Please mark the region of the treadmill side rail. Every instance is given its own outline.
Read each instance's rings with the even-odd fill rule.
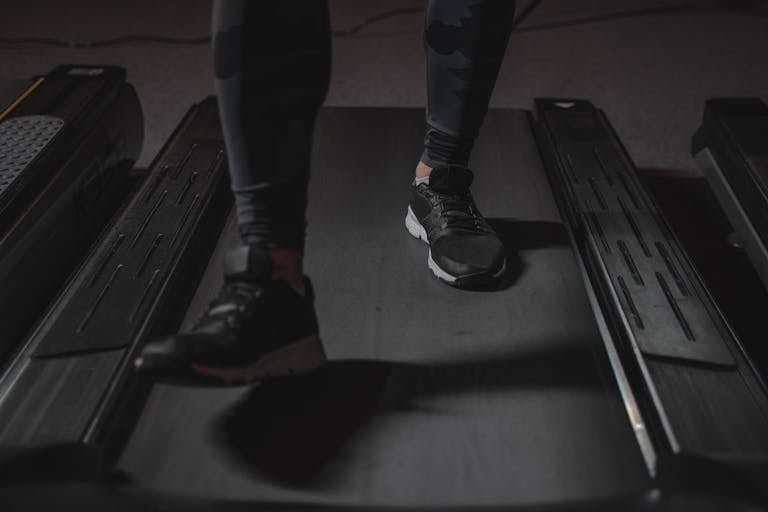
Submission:
[[[195,277],[202,271],[221,229],[230,205],[223,140],[220,133],[215,98],[211,97],[191,109],[151,166],[148,177],[116,222],[106,233],[30,338],[0,382],[0,443],[91,440],[107,420],[130,375],[135,350],[152,335],[177,329],[194,288]]]
[[[723,460],[768,459],[768,396],[764,385],[683,250],[639,180],[636,170],[603,112],[584,100],[538,99],[534,127],[561,213],[575,242],[574,248],[585,265],[584,283],[597,296],[598,315],[607,319],[606,349],[619,355],[622,373],[628,379],[659,458],[677,454],[692,454]]]

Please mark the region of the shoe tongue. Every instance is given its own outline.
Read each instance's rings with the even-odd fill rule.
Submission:
[[[470,186],[473,180],[473,174],[468,168],[457,165],[449,165],[434,168],[431,172],[429,178],[429,187],[435,191],[451,193],[466,191]]]
[[[254,280],[270,279],[272,272],[272,262],[269,254],[257,247],[247,246],[241,246],[227,252],[224,257],[224,273],[227,280],[235,279]]]

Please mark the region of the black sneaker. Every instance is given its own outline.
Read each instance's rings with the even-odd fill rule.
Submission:
[[[220,293],[190,331],[152,341],[144,347],[135,362],[136,370],[171,379],[196,380],[227,384],[244,384],[272,377],[308,372],[324,364],[326,357],[318,332],[318,323],[313,304],[314,293],[310,279],[304,275],[305,293],[304,297],[282,280],[271,280],[272,264],[269,255],[257,249],[244,246],[228,252],[225,257],[225,284]]]
[[[506,269],[506,259],[503,246],[497,235],[478,210],[469,190],[474,174],[465,167],[452,165],[434,168],[430,175],[429,184],[423,183],[413,187],[412,194],[405,221],[406,228],[415,237],[425,241],[430,245],[428,266],[439,279],[453,286],[469,288],[491,285],[497,282]]]

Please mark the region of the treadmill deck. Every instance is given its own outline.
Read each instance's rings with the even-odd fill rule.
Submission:
[[[476,178],[471,189],[480,210],[499,234],[507,249],[509,272],[500,290],[488,292],[456,290],[438,281],[426,266],[428,246],[407,233],[404,222],[413,170],[421,151],[424,112],[420,109],[325,108],[317,123],[310,187],[305,271],[315,283],[320,330],[331,363],[317,373],[252,388],[209,389],[156,384],[118,465],[145,487],[205,497],[295,502],[407,506],[432,505],[511,505],[557,503],[639,493],[648,485],[647,473],[614,382],[577,265],[559,216],[524,111],[490,110],[470,162]],[[189,326],[219,289],[222,252],[238,243],[232,216],[183,322]]]

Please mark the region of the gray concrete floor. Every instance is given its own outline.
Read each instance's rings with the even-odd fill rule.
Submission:
[[[606,111],[639,167],[691,170],[695,167],[688,154],[689,139],[699,120],[704,100],[713,96],[767,95],[768,77],[764,48],[768,48],[768,18],[765,7],[748,9],[721,9],[730,2],[709,2],[696,10],[650,15],[612,16],[650,8],[680,5],[683,0],[591,0],[577,3],[566,0],[546,0],[513,37],[492,100],[492,107],[530,107],[533,98],[540,96],[588,97]],[[213,92],[209,44],[173,45],[150,43],[131,44],[86,49],[0,44],[0,76],[16,78],[42,73],[61,63],[104,63],[124,66],[142,101],[146,118],[146,141],[139,165],[147,165],[191,103]],[[334,40],[333,73],[327,104],[337,106],[422,106],[425,102],[425,77],[421,35],[422,15],[416,12],[385,20],[364,29],[352,37],[339,37]],[[5,37],[39,36],[88,42],[128,34],[157,34],[175,37],[191,37],[209,34],[210,0],[134,0],[127,2],[29,0],[15,4],[0,20],[0,33]],[[424,0],[330,0],[333,27],[338,31],[356,25],[368,17],[393,8],[424,6]],[[594,17],[592,22],[568,23]]]

